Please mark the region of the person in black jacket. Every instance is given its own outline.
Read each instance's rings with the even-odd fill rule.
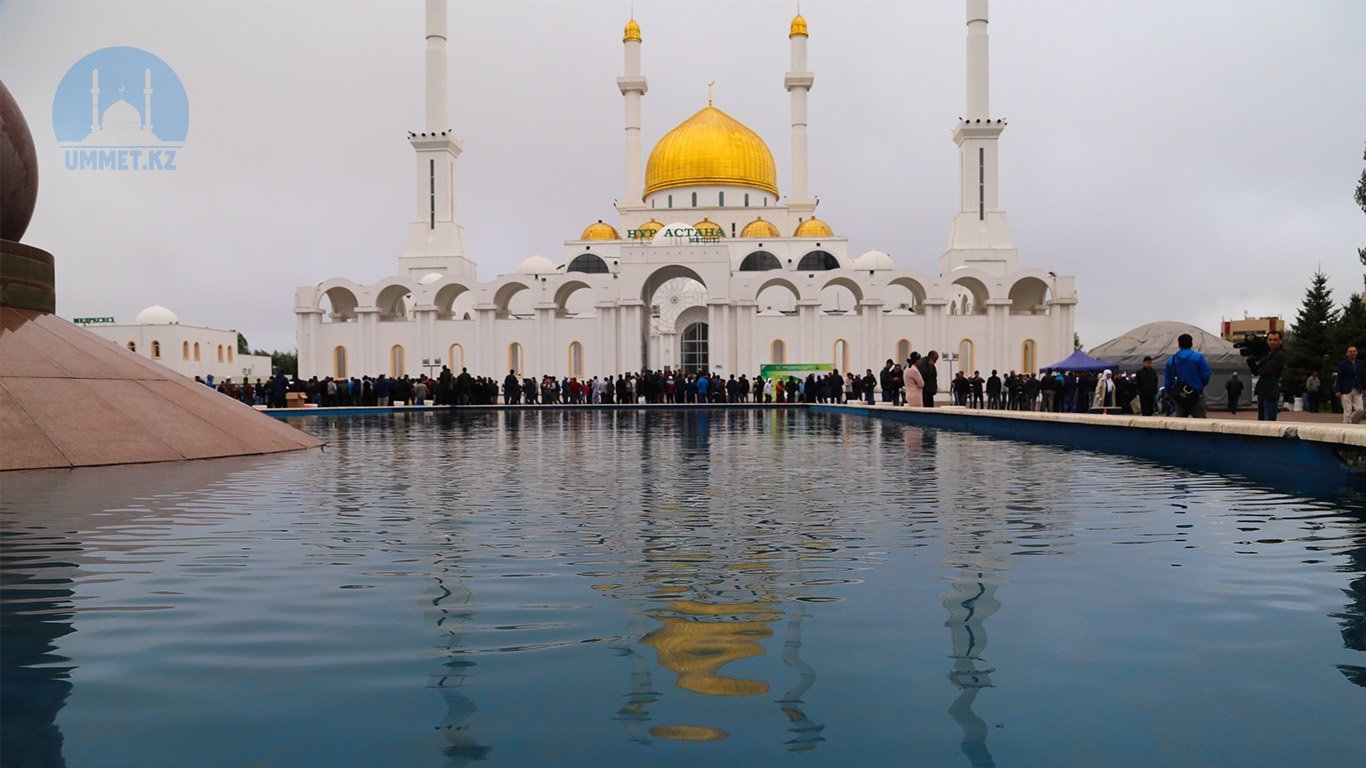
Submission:
[[[934,404],[934,398],[938,391],[936,365],[939,359],[938,351],[930,350],[922,360],[920,370],[925,382],[923,394],[923,407],[932,408]]]
[[[1286,357],[1282,345],[1282,334],[1274,329],[1267,334],[1266,339],[1269,352],[1265,356],[1258,358],[1249,357],[1248,364],[1254,376],[1260,377],[1253,388],[1258,400],[1258,421],[1276,421],[1278,412],[1280,396],[1280,379],[1285,365]]]
[[[1158,375],[1153,366],[1152,356],[1144,356],[1142,367],[1138,370],[1135,377],[1140,404],[1141,416],[1154,416],[1155,409],[1154,405],[1159,387]]]
[[[1227,404],[1229,414],[1236,414],[1238,411],[1238,406],[1244,387],[1243,382],[1238,378],[1238,374],[1234,372],[1226,384]]]

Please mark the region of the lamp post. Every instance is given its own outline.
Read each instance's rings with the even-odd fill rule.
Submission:
[[[422,367],[428,370],[428,378],[433,378],[432,372],[436,369],[441,367],[442,364],[440,356],[433,358],[422,358]]]

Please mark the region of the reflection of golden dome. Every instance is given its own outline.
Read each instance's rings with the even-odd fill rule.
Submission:
[[[709,185],[729,185],[755,188],[777,195],[776,170],[773,156],[764,141],[748,127],[716,108],[709,106],[702,109],[666,134],[655,146],[647,162],[644,194],[649,195],[657,191],[679,187]]]
[[[625,27],[623,42],[633,41],[642,42],[640,26],[634,19],[630,19]]]
[[[652,237],[664,228],[664,224],[652,218],[651,220],[641,225],[632,231],[636,233],[636,237],[640,239],[648,239]]]
[[[775,225],[765,220],[761,216],[752,222],[746,225],[741,232],[740,238],[777,238],[781,236]]]
[[[673,740],[692,741],[711,741],[720,740],[730,737],[726,731],[706,726],[667,725],[649,727],[649,734],[656,737]]]
[[[748,696],[764,694],[769,690],[768,684],[761,681],[730,678],[718,674],[721,668],[730,662],[763,654],[766,650],[758,641],[771,637],[774,632],[767,626],[781,617],[781,610],[761,602],[713,605],[690,601],[677,601],[669,604],[667,611],[676,615],[655,617],[664,625],[641,638],[642,643],[655,649],[660,664],[678,675],[677,685],[686,690],[713,696]],[[725,620],[706,620],[699,617],[720,617]],[[749,620],[729,620],[743,616]]]
[[[612,226],[605,223],[601,220],[598,221],[588,226],[583,232],[580,239],[585,241],[592,240],[617,240],[621,239],[618,233]]]
[[[794,233],[794,237],[833,237],[834,233],[828,224],[817,218],[814,217],[801,222]]]
[[[693,225],[697,237],[708,238],[719,238],[724,237],[724,232],[720,225],[710,221],[709,218],[705,218]]]
[[[797,15],[791,22],[789,38],[800,36],[808,36],[807,23],[805,19],[801,15]]]

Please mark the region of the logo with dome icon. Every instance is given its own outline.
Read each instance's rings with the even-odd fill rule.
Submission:
[[[124,46],[103,48],[80,59],[64,75],[55,93],[53,109],[53,127],[68,171],[112,171],[135,172],[176,170],[178,155],[188,133],[188,101],[181,80],[163,60],[145,50]]]

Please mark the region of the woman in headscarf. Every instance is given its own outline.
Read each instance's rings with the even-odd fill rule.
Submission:
[[[1105,369],[1097,382],[1092,407],[1097,408],[1112,408],[1116,406],[1116,392],[1111,370]]]
[[[922,356],[917,352],[912,352],[903,371],[904,388],[904,402],[911,407],[922,406],[924,384],[924,379],[918,368],[917,364]]]

